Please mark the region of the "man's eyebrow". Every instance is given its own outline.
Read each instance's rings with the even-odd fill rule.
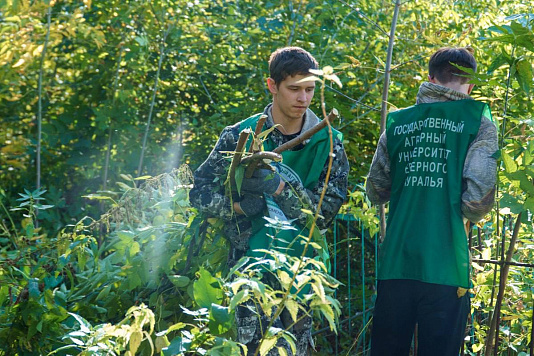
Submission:
[[[288,87],[303,87],[303,86],[307,88],[314,88],[316,87],[315,83],[311,84],[303,85],[303,83],[297,83],[293,84],[289,84]]]

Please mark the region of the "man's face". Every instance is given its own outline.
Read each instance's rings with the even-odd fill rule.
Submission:
[[[310,104],[314,94],[315,84],[315,80],[302,80],[311,76],[309,75],[296,75],[294,76],[289,76],[277,85],[272,79],[268,78],[268,86],[270,91],[273,95],[273,110],[283,116],[276,119],[283,120],[298,120],[302,118],[307,109]]]

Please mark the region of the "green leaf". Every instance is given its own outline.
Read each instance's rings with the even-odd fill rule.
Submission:
[[[516,197],[509,194],[505,193],[499,201],[499,204],[501,208],[503,208],[508,207],[513,214],[518,214],[523,211],[523,202],[522,202]]]
[[[152,178],[153,177],[149,175],[146,175],[142,176],[134,178],[134,180],[144,180]]]
[[[242,166],[244,165],[238,165],[235,170],[235,176],[234,174],[237,191],[238,194],[241,194],[241,188],[244,176],[245,170],[246,169]]]
[[[34,278],[30,280],[28,284],[28,288],[29,294],[31,298],[38,298],[40,294],[39,287],[39,280],[36,278]]]
[[[182,328],[186,327],[186,324],[182,322],[180,322],[170,326],[169,328],[163,331],[156,334],[156,336],[163,336],[173,331],[182,329]]]
[[[212,303],[210,310],[209,323],[208,325],[211,333],[215,335],[220,335],[225,333],[231,329],[233,325],[234,315],[235,314],[231,313],[229,308],[221,306],[217,304]]]
[[[76,314],[72,313],[69,312],[68,314],[75,318],[78,322],[80,325],[80,331],[86,334],[90,333],[91,324],[86,320],[82,317]]]
[[[505,168],[508,173],[512,173],[516,171],[517,171],[518,168],[516,163],[509,154],[503,151],[501,154]]]
[[[530,94],[530,89],[532,84],[533,76],[532,66],[530,62],[524,59],[520,59],[516,64],[516,78],[522,90],[528,95]]]
[[[96,298],[97,301],[106,299],[109,294],[109,293],[111,289],[111,284],[105,286],[99,293]]]
[[[30,221],[26,227],[26,236],[29,240],[30,239],[34,236],[34,226],[33,222]]]
[[[35,204],[34,207],[39,210],[44,210],[54,207],[54,205],[49,205]]]
[[[213,277],[211,275],[208,271],[201,267],[199,271],[198,270],[199,279],[194,282],[193,287],[193,291],[195,302],[201,307],[210,309],[212,304],[221,304],[223,297],[223,292],[220,285],[219,281]]]
[[[235,310],[236,307],[244,302],[250,298],[248,289],[245,289],[241,290],[231,298],[229,307],[231,311]]]
[[[487,72],[491,73],[492,72],[496,70],[498,68],[505,64],[511,64],[506,56],[501,54],[495,58],[493,60],[489,66],[488,67]]]
[[[171,341],[170,345],[162,349],[163,355],[166,356],[171,356],[180,355],[184,352],[186,352],[190,350],[191,346],[191,340],[187,338],[177,337]]]
[[[190,278],[186,276],[176,275],[169,275],[168,277],[169,279],[173,284],[174,285],[179,288],[183,288],[187,286],[190,282]]]
[[[534,197],[531,197],[527,198],[523,206],[524,210],[528,210],[532,212],[534,211]]]
[[[93,200],[110,200],[114,201],[112,197],[96,194],[87,194],[89,195],[84,195],[81,197]]]

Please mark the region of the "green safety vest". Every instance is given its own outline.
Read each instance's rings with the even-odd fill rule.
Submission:
[[[478,133],[482,115],[491,118],[489,107],[484,103],[468,99],[455,101],[415,105],[389,114],[386,131],[392,181],[391,198],[385,239],[380,249],[378,279],[411,279],[431,283],[470,288],[470,270],[467,238],[461,212],[462,174],[468,148]]]
[[[309,141],[302,149],[294,151],[286,151],[281,153],[283,160],[279,167],[287,174],[295,174],[306,189],[313,189],[317,185],[330,151],[330,143],[328,131],[328,127],[326,127],[311,137]],[[303,237],[308,237],[312,221],[305,226],[300,226],[294,222],[290,223],[297,230],[280,230],[276,232],[274,228],[265,226],[267,222],[261,215],[252,220],[252,235],[249,241],[249,249],[246,256],[257,257],[263,257],[264,253],[253,251],[259,249],[272,249],[284,252],[291,256],[301,256],[304,248]],[[328,265],[329,256],[325,237],[321,235],[316,227],[311,241],[319,244],[322,248],[318,256],[321,261]],[[241,130],[248,128],[254,129],[261,113],[243,121],[240,125]],[[268,137],[263,144],[263,150],[271,151],[277,147]],[[280,210],[271,198],[266,197],[268,210]],[[342,134],[334,129],[332,134],[342,141]],[[306,256],[313,257],[315,249],[309,247]],[[247,149],[250,145],[253,138],[249,138]]]

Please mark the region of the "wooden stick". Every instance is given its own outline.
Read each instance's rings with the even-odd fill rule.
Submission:
[[[248,138],[250,134],[250,130],[245,130],[240,132],[240,134],[236,147],[234,157],[233,157],[229,171],[229,175],[230,183],[231,184],[235,183],[235,170],[239,164],[240,164],[242,155],[244,151],[244,147]]]
[[[300,144],[311,137],[318,132],[328,125],[331,120],[335,119],[339,115],[337,109],[334,108],[330,113],[327,118],[323,120],[318,124],[295,138],[276,148],[272,152],[276,154],[279,154],[292,148]],[[250,178],[257,166],[260,161],[259,157],[255,157],[258,153],[246,158],[251,161],[247,168],[245,173],[245,177]],[[256,126],[256,131],[258,129]]]
[[[329,122],[339,116],[337,109],[334,108],[329,114],[327,118],[323,120],[318,124],[309,130],[303,133],[297,137],[274,149],[273,152],[277,153],[281,153],[290,149],[300,144],[306,140],[310,138],[329,124]]]
[[[253,141],[248,151],[254,153],[259,152],[259,141],[257,138],[260,134],[262,132],[263,126],[267,118],[267,115],[262,114],[259,119],[256,125],[253,138]]]

